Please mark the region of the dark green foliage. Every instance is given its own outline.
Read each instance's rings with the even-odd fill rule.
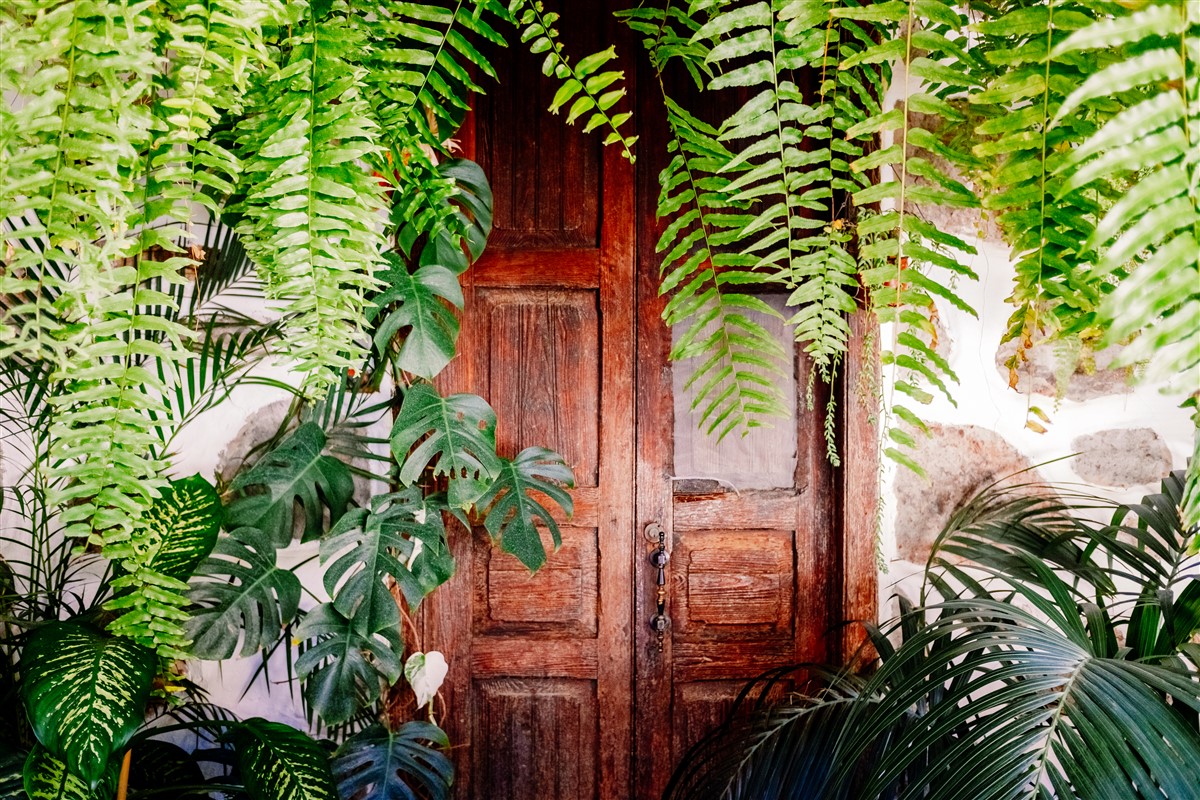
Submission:
[[[98,778],[97,785],[91,787],[84,781],[66,769],[66,765],[48,750],[40,745],[35,745],[24,764],[24,796],[20,796],[19,800],[60,800],[112,800],[118,783],[119,763],[115,760],[107,764]]]
[[[377,724],[351,737],[338,750],[333,759],[333,771],[342,797],[367,797],[379,800],[444,800],[449,797],[453,778],[453,767],[449,759],[441,750],[449,746],[449,740],[441,729],[429,723],[415,721],[402,724],[393,732]]]
[[[221,536],[210,557],[199,566],[191,583],[190,599],[194,603],[186,631],[193,640],[191,651],[195,656],[212,659],[230,658],[236,651],[248,656],[277,640],[283,630],[296,616],[301,592],[300,582],[292,572],[277,566],[274,546],[267,533],[253,527],[241,527]]]
[[[226,527],[232,530],[244,527],[256,528],[268,536],[275,547],[285,547],[292,541],[298,503],[304,519],[302,537],[305,541],[319,537],[324,529],[326,509],[334,522],[345,512],[353,490],[352,475],[342,461],[323,453],[326,442],[325,434],[317,424],[309,422],[301,425],[278,445],[249,469],[239,473],[230,488],[239,494],[228,504]]]
[[[392,453],[400,465],[399,479],[403,485],[413,485],[427,469],[434,476],[445,476],[448,480],[448,502],[453,506],[466,509],[475,503],[499,473],[502,464],[495,452],[495,413],[483,398],[468,394],[456,394],[443,398],[431,384],[418,383],[407,390],[391,434]]]
[[[94,789],[105,775],[113,756],[119,754],[142,720],[157,664],[153,651],[124,638],[110,637],[80,622],[48,622],[31,636],[22,653],[23,674],[20,686],[23,703],[38,740],[89,787]]]
[[[485,509],[484,526],[503,551],[514,554],[531,572],[537,570],[546,560],[546,551],[542,542],[539,524],[549,531],[556,550],[561,544],[561,536],[551,511],[531,493],[536,492],[553,501],[569,515],[573,512],[573,501],[566,489],[575,487],[573,473],[558,454],[541,447],[531,447],[521,451],[513,460],[504,460],[493,483],[478,501],[478,508]]]
[[[376,701],[385,687],[396,682],[403,673],[402,655],[403,645],[398,624],[365,633],[359,631],[361,624],[342,615],[332,603],[325,603],[308,612],[296,632],[296,638],[316,640],[305,649],[296,662],[296,672],[305,682],[305,698],[308,704],[327,724],[336,725],[346,722],[360,709]]]
[[[809,670],[827,689],[734,720],[688,755],[668,797],[803,797],[845,800],[914,797],[975,799],[1080,797],[1191,798],[1196,787],[1190,766],[1199,758],[1200,662],[1191,640],[1200,628],[1200,559],[1186,548],[1197,531],[1182,524],[1178,511],[1184,476],[1176,472],[1164,481],[1163,490],[1134,505],[1118,507],[1110,525],[1092,523],[1075,512],[1096,507],[1095,498],[1047,499],[1044,486],[988,490],[961,508],[946,525],[926,574],[928,605],[915,608],[902,600],[901,617],[882,630],[869,629],[881,663],[868,677]]]
[[[286,725],[256,718],[243,722],[234,728],[229,737],[237,755],[237,765],[250,800],[339,800],[337,789],[330,771],[329,758],[321,745],[303,733]]]
[[[427,264],[410,273],[402,258],[393,254],[388,257],[388,268],[379,275],[388,288],[371,299],[374,307],[367,312],[374,322],[379,317],[374,334],[374,344],[381,357],[392,357],[395,369],[431,380],[446,366],[454,355],[459,331],[459,323],[452,309],[462,309],[463,297],[455,272],[439,264]],[[403,329],[404,334],[393,354],[393,342]]]

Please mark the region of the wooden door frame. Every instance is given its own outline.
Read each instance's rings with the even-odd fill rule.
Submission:
[[[637,251],[636,414],[637,438],[634,617],[634,798],[659,800],[675,765],[663,766],[672,751],[671,688],[669,672],[661,666],[671,662],[671,636],[666,637],[661,655],[649,621],[656,611],[656,588],[648,557],[655,547],[642,533],[653,522],[669,527],[672,505],[671,468],[674,425],[673,381],[669,358],[671,335],[661,316],[666,300],[659,295],[659,255],[655,249],[663,226],[657,222],[658,165],[652,154],[666,153],[666,123],[655,76],[642,56],[628,73],[635,76],[630,88],[637,112],[639,160],[635,172]],[[827,513],[835,546],[829,557],[827,613],[834,618],[835,627],[827,633],[827,660],[844,664],[864,654],[865,632],[861,626],[840,623],[878,619],[877,519],[878,503],[878,361],[874,326],[865,310],[852,315],[847,356],[833,387],[837,402],[837,446],[842,466],[831,471],[819,470],[829,477],[824,485],[811,487],[814,503],[829,497]]]

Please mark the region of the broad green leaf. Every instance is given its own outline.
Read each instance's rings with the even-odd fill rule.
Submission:
[[[106,765],[94,787],[89,788],[88,784],[67,770],[66,765],[40,744],[35,744],[23,766],[23,792],[12,796],[14,800],[112,800],[116,790],[119,776],[119,764],[116,760]]]
[[[0,800],[28,800],[24,786],[24,766],[26,759],[26,754],[8,749],[6,745],[0,744]]]
[[[329,757],[321,745],[304,733],[287,725],[254,717],[235,726],[230,736],[236,756],[236,762],[250,800],[340,800],[331,771]]]
[[[495,452],[495,413],[483,399],[471,394],[457,394],[444,398],[430,384],[420,383],[407,389],[391,434],[391,451],[400,465],[399,480],[403,485],[412,486],[428,468],[434,476],[446,476],[448,480],[448,500],[451,505],[465,509],[475,503],[499,471],[502,462]]]
[[[374,335],[375,348],[386,358],[391,352],[397,335],[404,331],[394,362],[399,369],[430,380],[441,371],[455,354],[459,323],[451,308],[462,308],[464,298],[455,273],[445,267],[435,264],[427,264],[410,273],[399,256],[392,254],[388,256],[389,268],[378,276],[388,287],[372,301],[374,305],[368,311],[368,319],[373,321],[380,316]]]
[[[541,447],[530,447],[520,452],[514,459],[504,461],[495,480],[478,502],[479,507],[485,509],[484,526],[503,551],[514,554],[531,572],[537,570],[546,560],[546,551],[541,539],[540,525],[549,530],[556,550],[561,543],[561,536],[552,512],[533,493],[540,493],[557,505],[569,516],[573,513],[573,501],[566,489],[574,487],[574,476],[559,454]]]
[[[200,563],[213,549],[223,517],[223,510],[215,488],[199,474],[173,481],[161,494],[141,521],[141,525],[150,532],[154,548],[145,564],[148,568],[177,580],[186,581]]]
[[[232,487],[239,494],[228,504],[226,526],[230,530],[245,527],[256,528],[267,534],[276,547],[284,547],[292,541],[297,502],[302,507],[304,518],[303,540],[320,537],[324,526],[324,514],[327,507],[331,522],[335,522],[345,511],[353,492],[353,480],[349,469],[338,458],[322,453],[326,443],[326,435],[316,423],[308,422],[302,424],[273,450],[234,480]]]
[[[300,583],[294,574],[276,564],[274,547],[267,534],[255,528],[240,528],[220,537],[211,555],[198,568],[191,582],[190,600],[195,604],[186,628],[193,641],[191,652],[198,657],[215,660],[230,658],[236,651],[245,657],[277,641],[283,630],[296,616],[301,592]]]
[[[35,630],[21,654],[24,673],[20,689],[26,712],[39,741],[92,789],[103,779],[112,757],[120,752],[143,720],[158,662],[153,651],[124,638],[108,636],[83,623],[54,621]]]
[[[394,684],[401,677],[403,644],[399,625],[367,634],[356,633],[353,623],[327,602],[308,612],[295,633],[297,639],[314,639],[296,660],[296,671],[304,682],[304,695],[308,704],[327,725],[336,725],[349,721],[357,711],[378,699],[386,685]]]
[[[350,620],[355,631],[362,636],[400,625],[399,612],[386,580],[392,578],[402,591],[410,609],[415,610],[426,595],[453,575],[454,563],[449,551],[442,519],[443,506],[425,497],[418,486],[402,492],[373,497],[370,509],[357,509],[344,516],[321,543],[321,562],[326,565],[324,584],[336,608]]]
[[[449,746],[449,740],[441,729],[427,722],[409,721],[392,731],[376,724],[350,737],[338,750],[334,757],[333,769],[342,797],[385,798],[389,800],[448,800],[454,777],[453,765],[442,751]]]

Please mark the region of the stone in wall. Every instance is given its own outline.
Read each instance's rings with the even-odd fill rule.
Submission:
[[[897,505],[896,536],[899,559],[924,565],[943,525],[955,509],[987,486],[1031,466],[1026,458],[996,432],[977,426],[960,426],[931,423],[929,427],[931,437],[927,438],[919,431],[912,432],[918,443],[913,458],[925,469],[927,478],[923,478],[904,468],[898,470],[894,493]],[[1035,471],[1014,477],[1012,483],[1040,482],[1042,478]]]
[[[254,411],[238,431],[226,444],[219,454],[216,471],[223,481],[230,481],[253,449],[275,435],[292,405],[292,400],[288,398],[269,403]]]
[[[1133,428],[1107,430],[1078,437],[1072,441],[1072,450],[1080,454],[1071,462],[1075,472],[1086,482],[1103,486],[1125,488],[1158,482],[1170,471],[1172,464],[1170,451],[1163,439],[1151,428]]]
[[[1081,401],[1106,396],[1132,393],[1126,368],[1112,368],[1111,364],[1119,352],[1119,348],[1111,347],[1092,354],[1090,358],[1081,360],[1067,379],[1063,398]],[[1052,345],[1044,344],[1027,351],[1028,361],[1019,369],[1017,390],[1023,393],[1034,393],[1054,397],[1059,395],[1058,381],[1059,359]],[[1009,370],[1005,363],[1016,351],[1016,342],[1006,342],[997,349],[995,360],[997,368],[1005,382],[1009,383]]]

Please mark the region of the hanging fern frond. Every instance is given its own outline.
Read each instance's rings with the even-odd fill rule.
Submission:
[[[963,184],[961,175],[978,164],[972,156],[946,143],[939,127],[965,118],[948,100],[957,93],[979,86],[973,71],[948,69],[941,60],[969,61],[961,32],[965,21],[953,6],[940,0],[915,0],[836,9],[835,16],[887,24],[881,43],[870,45],[841,63],[841,69],[898,61],[903,90],[894,107],[884,108],[850,128],[853,134],[881,134],[883,147],[854,161],[851,168],[862,175],[877,170],[878,178],[852,195],[858,207],[879,203],[880,211],[859,220],[861,276],[870,296],[870,309],[880,322],[891,324],[892,340],[881,352],[881,363],[894,367],[893,392],[885,401],[888,420],[884,453],[901,465],[920,471],[906,451],[916,443],[911,433],[895,423],[902,420],[910,429],[925,430],[925,424],[906,401],[896,401],[894,391],[921,405],[932,401],[935,390],[954,402],[947,384],[958,380],[946,359],[937,352],[937,298],[972,316],[976,312],[962,300],[954,285],[960,278],[978,279],[961,258],[976,252],[969,243],[921,217],[918,206],[977,209],[980,204],[974,193]]]
[[[366,294],[376,285],[373,275],[381,261],[384,243],[376,216],[382,205],[380,186],[356,162],[376,152],[376,125],[370,118],[363,83],[364,70],[354,62],[365,41],[361,30],[348,23],[345,3],[338,2],[320,18],[310,15],[295,27],[286,63],[278,72],[260,74],[247,99],[247,114],[237,127],[236,149],[244,165],[239,191],[245,196],[234,209],[244,217],[237,228],[265,283],[268,300],[276,301],[285,315],[284,355],[294,360],[303,377],[301,392],[314,397],[336,382],[339,369],[357,367],[365,355],[363,308]]]
[[[602,69],[617,57],[613,46],[584,57],[573,64],[566,53],[555,27],[560,15],[545,9],[541,0],[511,0],[508,10],[518,25],[521,40],[535,56],[545,53],[541,72],[548,77],[552,76],[561,82],[549,110],[555,113],[569,105],[566,121],[569,125],[585,117],[584,132],[604,127],[610,130],[603,141],[605,145],[619,144],[623,156],[633,164],[635,157],[632,148],[638,137],[626,135],[621,129],[633,115],[626,111],[612,113],[612,109],[627,94],[622,85],[624,72]]]
[[[1039,340],[1063,337],[1095,339],[1095,312],[1104,289],[1091,272],[1093,257],[1087,245],[1099,213],[1112,202],[1114,188],[1106,183],[1062,193],[1063,179],[1056,173],[1074,146],[1093,133],[1114,105],[1110,102],[1080,104],[1057,127],[1049,125],[1069,95],[1095,67],[1095,58],[1056,55],[1053,48],[1073,32],[1092,23],[1094,3],[1055,0],[1040,5],[1010,3],[999,6],[992,17],[971,26],[981,37],[976,46],[994,72],[986,87],[970,95],[970,102],[988,118],[976,130],[987,139],[974,147],[975,154],[988,159],[995,166],[979,173],[985,190],[985,207],[995,212],[1006,241],[1010,244],[1016,272],[1014,290],[1009,302],[1015,306],[1003,341],[1017,341],[1017,349],[1009,359],[1010,384],[1016,387],[1027,350]]]
[[[1144,98],[1128,104],[1059,164],[1060,196],[1119,178],[1135,182],[1104,214],[1085,246],[1099,253],[1093,272],[1097,282],[1120,277],[1120,283],[1103,298],[1097,315],[1107,345],[1133,339],[1117,358],[1118,366],[1147,361],[1146,379],[1169,379],[1180,374],[1194,377],[1200,368],[1200,6],[1194,3],[1162,0],[1132,10],[1114,6],[1113,16],[1080,29],[1056,47],[1053,56],[1073,57],[1099,50],[1112,54],[1112,63],[1088,77],[1066,100],[1053,121],[1056,127],[1071,119],[1076,110],[1137,90]],[[1184,516],[1188,524],[1200,523],[1200,459],[1190,460]]]

